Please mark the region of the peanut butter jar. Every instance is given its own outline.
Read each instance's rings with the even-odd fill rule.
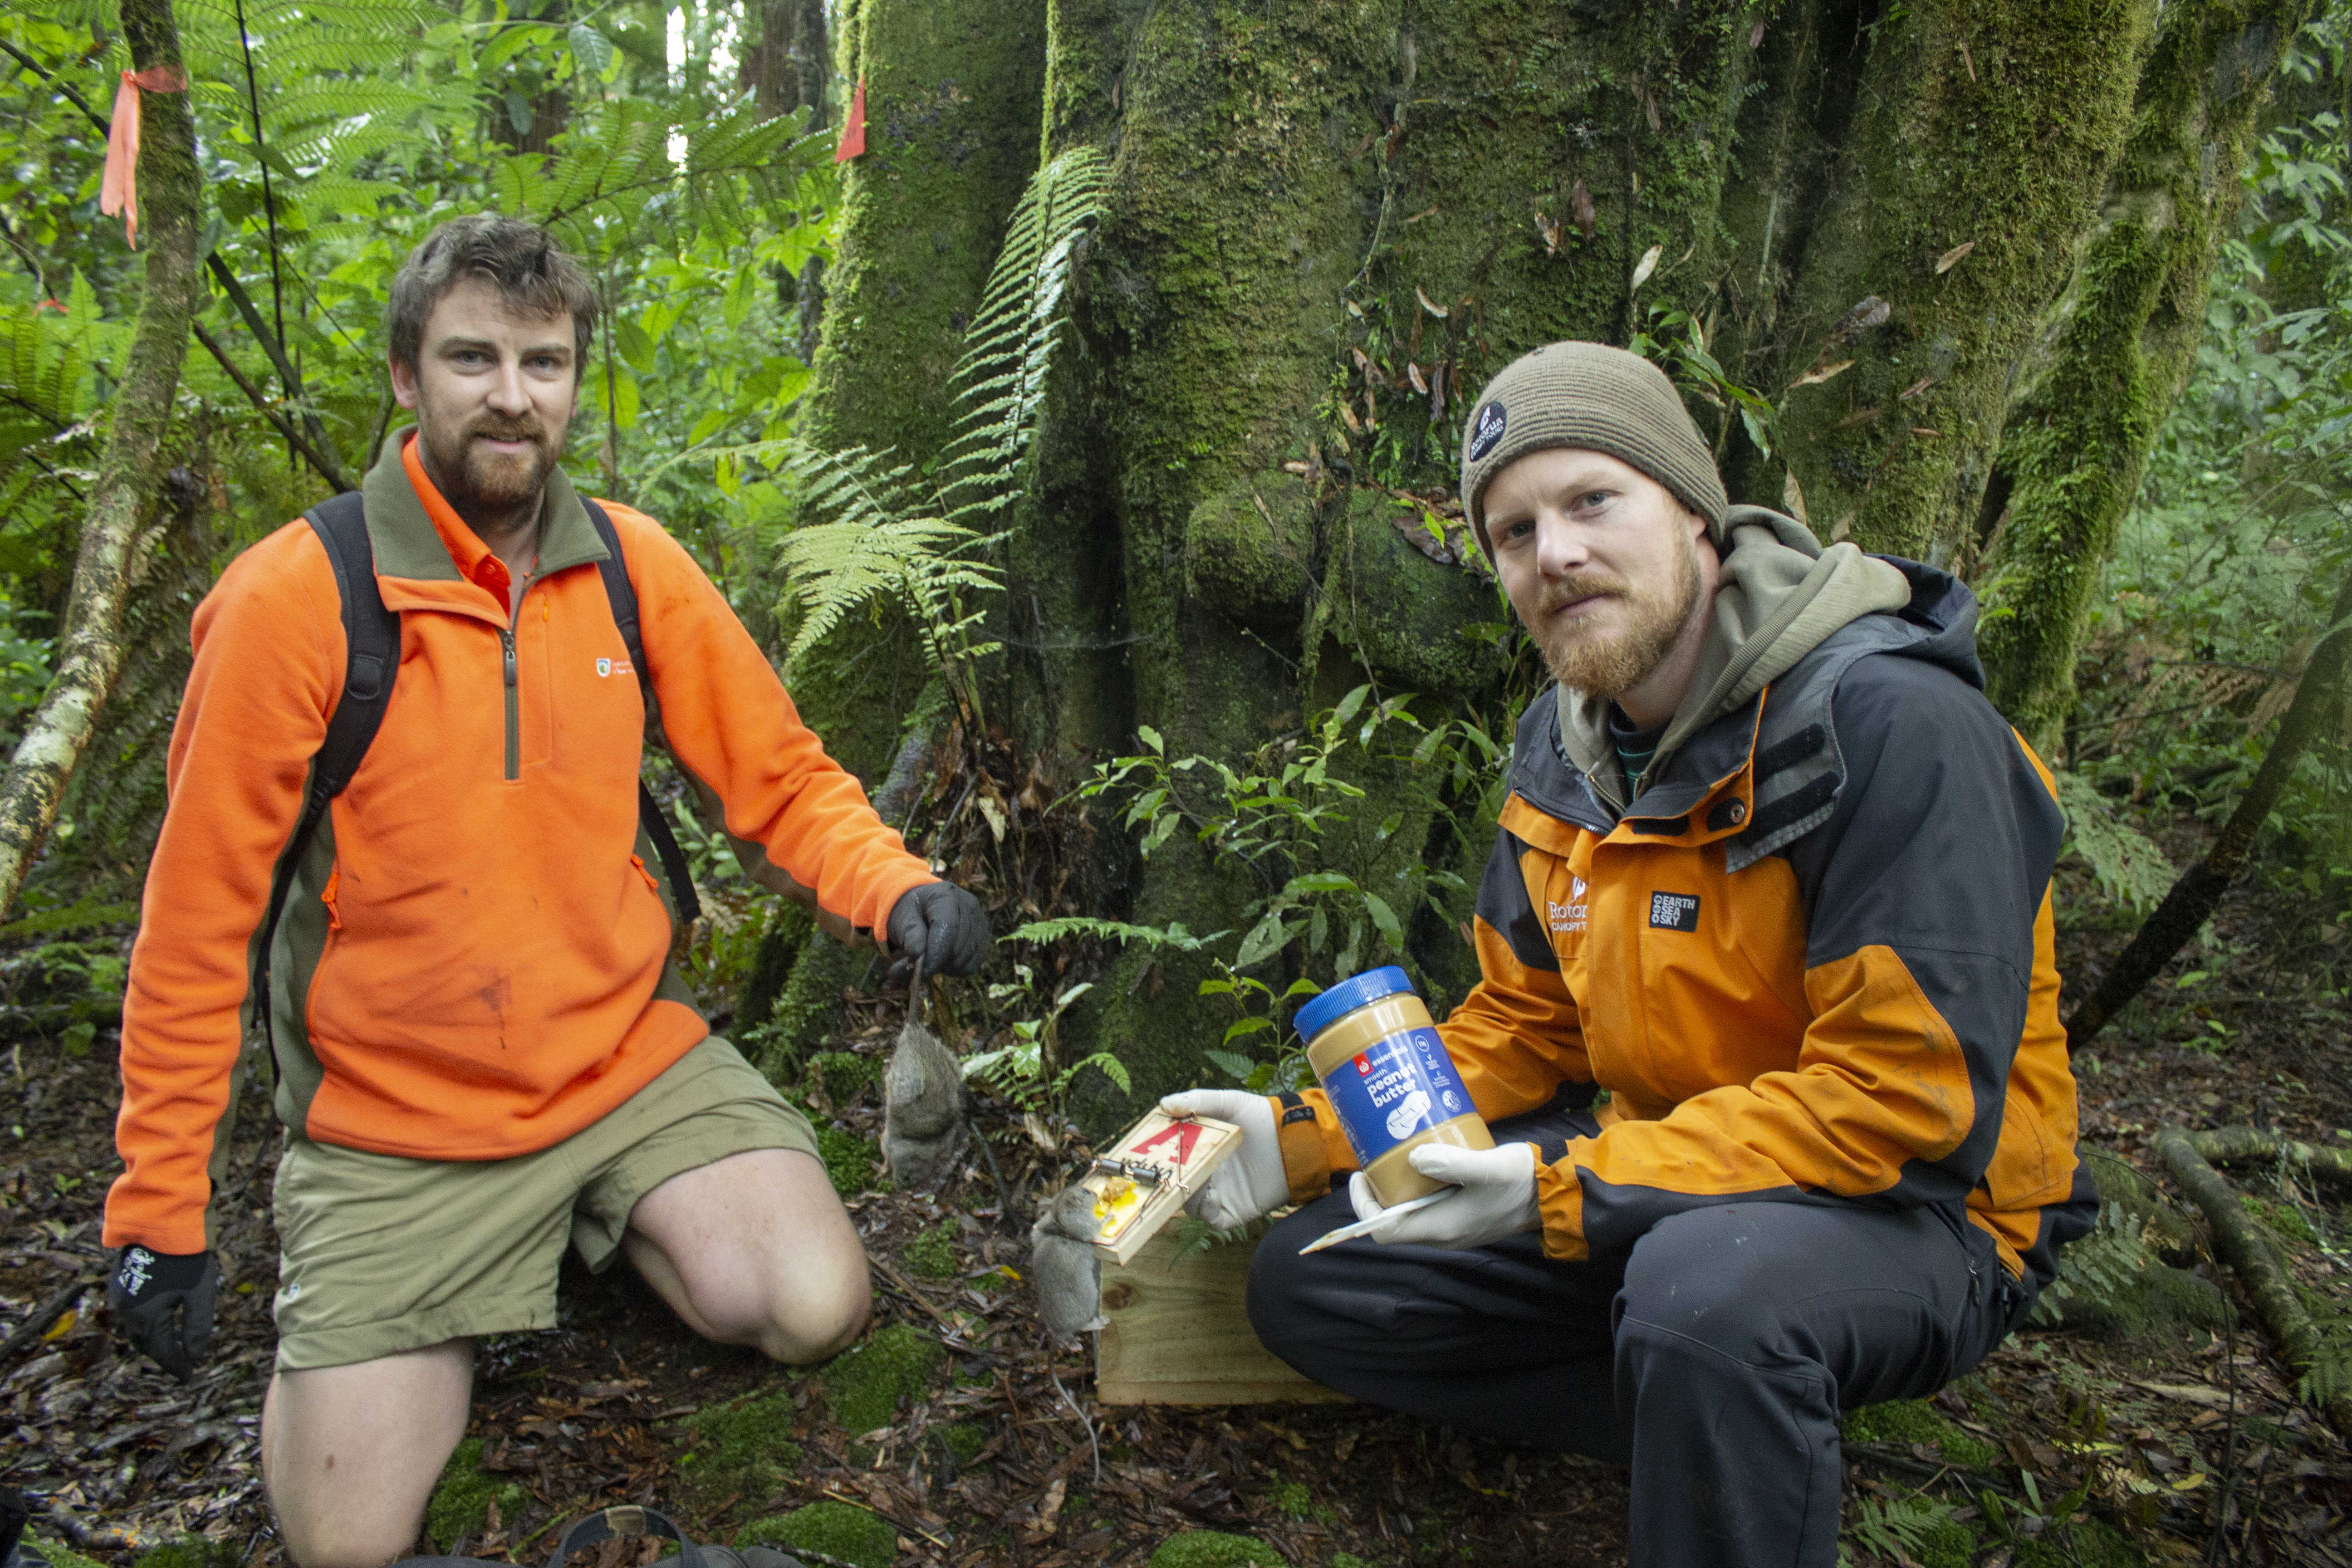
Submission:
[[[1307,1045],[1309,1062],[1380,1203],[1390,1206],[1438,1190],[1443,1184],[1411,1168],[1410,1151],[1433,1142],[1474,1150],[1494,1147],[1488,1128],[1470,1100],[1425,1005],[1401,967],[1388,966],[1353,977],[1319,994],[1297,1011],[1293,1026]]]

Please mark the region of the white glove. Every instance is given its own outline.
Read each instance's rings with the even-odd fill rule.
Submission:
[[[1186,1209],[1217,1230],[1235,1229],[1288,1203],[1290,1194],[1272,1106],[1266,1097],[1242,1090],[1196,1089],[1161,1098],[1158,1106],[1164,1113],[1198,1115],[1238,1125],[1244,1135],[1240,1149],[1212,1172],[1206,1185],[1187,1203]]]
[[[1454,1185],[1453,1190],[1366,1233],[1370,1239],[1387,1245],[1408,1244],[1451,1249],[1472,1248],[1538,1228],[1541,1223],[1535,1182],[1537,1164],[1535,1145],[1518,1142],[1482,1151],[1433,1143],[1422,1145],[1409,1153],[1409,1163],[1423,1176]],[[1374,1221],[1386,1213],[1360,1171],[1350,1177],[1349,1196],[1359,1220]]]

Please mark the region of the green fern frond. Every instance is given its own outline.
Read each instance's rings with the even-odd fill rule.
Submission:
[[[1081,237],[1100,216],[1108,167],[1100,150],[1083,146],[1064,153],[1037,172],[1015,208],[952,377],[961,411],[940,459],[949,520],[968,523],[987,521],[1012,502],[1034,435],[1061,325],[1061,309]]]
[[[2137,830],[2116,816],[2108,803],[2089,780],[2070,771],[2054,773],[2059,801],[2066,816],[2072,847],[2084,858],[2104,891],[2143,914],[2162,900],[2177,876],[2162,850]]]

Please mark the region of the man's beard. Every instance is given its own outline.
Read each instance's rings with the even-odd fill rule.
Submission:
[[[1674,648],[1699,605],[1704,582],[1689,534],[1677,529],[1675,588],[1669,592],[1643,592],[1623,580],[1597,574],[1580,574],[1547,586],[1539,609],[1548,636],[1541,645],[1548,667],[1558,682],[1596,698],[1612,699],[1638,685],[1653,672]],[[1574,624],[1555,626],[1549,614],[1559,606],[1597,595],[1624,601],[1627,624],[1612,637],[1599,637],[1580,631]]]
[[[461,516],[506,513],[532,503],[540,496],[560,450],[561,436],[552,438],[536,417],[512,421],[485,415],[455,430],[428,418],[420,418],[420,438],[429,473],[445,498]],[[519,455],[495,453],[483,445],[485,439],[530,442],[529,451]]]

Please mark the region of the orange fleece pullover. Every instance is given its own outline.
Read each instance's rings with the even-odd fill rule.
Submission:
[[[614,1110],[709,1033],[667,963],[674,921],[639,837],[636,799],[646,709],[595,565],[605,553],[568,480],[551,478],[538,567],[509,618],[505,569],[434,489],[403,432],[391,439],[363,488],[379,588],[401,618],[401,669],[379,734],[299,868],[278,934],[271,988],[280,1118],[317,1141],[402,1156],[485,1162],[547,1148]],[[104,1240],[184,1255],[209,1246],[205,1208],[225,1152],[255,934],[344,678],[346,649],[332,566],[315,532],[298,519],[237,557],[193,618],[194,667],[168,757],[169,807],[147,881],[124,1010],[118,1143],[127,1168],[109,1194]],[[724,802],[727,824],[856,927],[880,928],[898,897],[935,877],[874,814],[858,782],[830,759],[723,598],[683,548],[646,515],[607,501],[634,587],[660,718],[675,757]]]

